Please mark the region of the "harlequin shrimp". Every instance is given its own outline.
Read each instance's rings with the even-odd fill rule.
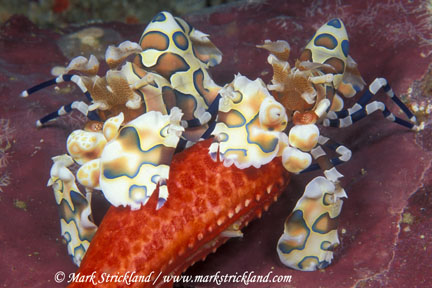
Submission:
[[[21,96],[27,96],[47,86],[65,81],[75,82],[91,101],[90,105],[83,102],[72,102],[38,121],[40,127],[75,108],[90,118],[84,129],[72,132],[67,141],[68,154],[55,157],[49,184],[53,187],[60,210],[62,234],[67,241],[69,253],[77,264],[81,275],[131,272],[145,276],[155,271],[165,275],[179,275],[195,262],[204,258],[232,237],[242,237],[241,229],[270,206],[288,184],[291,175],[320,167],[325,175],[311,180],[285,224],[285,230],[277,245],[277,251],[282,262],[291,268],[308,271],[323,268],[331,262],[333,250],[338,243],[337,222],[345,193],[338,180],[342,176],[334,166],[350,159],[351,151],[321,135],[317,124],[322,123],[326,126],[346,126],[379,109],[391,120],[413,129],[415,125],[396,117],[379,101],[366,104],[382,87],[414,122],[414,118],[382,79],[376,79],[354,107],[343,111],[343,101],[336,91],[347,97],[353,97],[365,84],[358,72],[354,60],[348,56],[348,37],[340,19],[332,20],[319,29],[292,69],[288,62],[290,47],[286,41],[266,42],[261,47],[271,52],[268,59],[274,70],[273,82],[267,86],[261,79],[251,80],[239,74],[227,85],[219,88],[210,77],[206,69],[221,62],[221,53],[208,39],[206,34],[196,30],[183,20],[163,11],[155,17],[144,31],[138,44],[129,41],[108,48],[105,59],[110,68],[104,77],[97,76],[98,65],[94,58],[76,57],[65,70],[77,71],[85,75],[65,74],[24,91]],[[98,228],[93,222],[90,209],[91,193],[99,189],[112,205]],[[151,287],[169,287],[173,285],[153,275]],[[330,160],[322,146],[331,145],[340,157]],[[94,287],[92,283],[74,282],[69,287]],[[74,163],[80,166],[75,177],[68,168]],[[75,180],[86,189],[86,195],[80,192]],[[117,287],[117,283],[102,283],[103,287]],[[144,287],[146,283],[133,283],[132,287]],[[133,62],[126,61],[130,55],[135,55]],[[295,125],[289,128],[289,119]]]
[[[332,261],[334,248],[339,244],[337,232],[338,220],[342,206],[341,198],[348,197],[338,181],[343,175],[334,167],[350,159],[351,151],[346,147],[335,142],[320,134],[317,124],[321,123],[325,126],[336,127],[347,127],[379,109],[386,118],[405,127],[415,130],[420,129],[415,125],[416,118],[394,93],[384,78],[378,78],[371,83],[358,101],[350,108],[344,109],[343,97],[351,98],[364,88],[366,84],[360,75],[356,63],[349,55],[349,43],[347,33],[343,23],[340,19],[333,19],[318,29],[301,54],[292,69],[288,62],[290,47],[286,41],[267,42],[257,47],[267,49],[270,53],[267,61],[272,65],[274,74],[272,81],[267,87],[285,108],[294,125],[289,132],[288,144],[301,150],[294,153],[289,149],[284,150],[284,162],[296,163],[288,159],[299,153],[307,164],[298,168],[286,167],[292,173],[320,168],[323,172],[325,177],[320,176],[313,179],[306,187],[303,195],[286,221],[284,231],[278,242],[277,251],[280,259],[285,265],[298,270],[310,271],[326,267]],[[390,98],[405,114],[410,121],[403,120],[391,113],[384,103],[376,100],[369,102],[380,89],[384,90]],[[339,156],[330,160],[324,148],[335,151]],[[317,161],[315,165],[309,166],[311,158]],[[305,139],[311,140],[305,143]]]
[[[182,19],[174,17],[169,13],[163,12],[155,17],[144,31],[139,43],[128,41],[107,48],[105,59],[110,68],[103,77],[98,76],[99,64],[97,58],[92,55],[87,59],[82,56],[74,58],[65,69],[66,73],[22,92],[21,96],[26,97],[48,86],[65,82],[74,82],[86,96],[91,105],[81,101],[75,101],[38,120],[35,125],[41,127],[73,110],[79,111],[89,119],[84,128],[72,132],[67,141],[68,154],[52,158],[54,163],[49,184],[53,186],[60,209],[62,233],[68,243],[68,251],[78,266],[95,230],[95,225],[91,223],[90,196],[93,189],[104,191],[104,196],[115,206],[122,205],[137,209],[148,201],[157,186],[159,191],[159,208],[163,206],[169,195],[166,184],[169,174],[169,164],[176,149],[180,150],[188,145],[210,135],[218,108],[219,91],[221,87],[217,86],[209,76],[207,69],[221,62],[221,52],[211,43],[206,34],[195,29]],[[81,193],[75,183],[75,176],[68,169],[74,162],[81,166],[76,175],[76,180],[85,188],[87,196]],[[81,219],[74,214],[81,210],[89,213],[87,219]],[[136,55],[133,62],[126,61],[130,55]]]

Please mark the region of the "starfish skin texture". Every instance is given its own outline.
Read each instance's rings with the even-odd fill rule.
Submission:
[[[155,210],[157,198],[153,196],[146,205],[134,211],[127,207],[111,207],[105,216],[96,234],[76,275],[95,275],[95,281],[78,282],[72,283],[67,287],[73,288],[82,287],[123,287],[124,283],[105,282],[102,275],[122,275],[133,272],[137,275],[151,276],[150,283],[132,283],[130,287],[172,287],[172,282],[164,283],[162,275],[179,275],[195,262],[203,259],[230,238],[220,233],[224,231],[238,232],[253,219],[261,216],[263,209],[267,210],[270,204],[274,202],[288,184],[290,176],[283,167],[279,157],[260,168],[237,169],[234,165],[226,168],[220,161],[214,162],[207,152],[212,140],[210,139],[199,143],[185,151],[174,156],[168,183],[170,194],[167,202],[161,209]]]

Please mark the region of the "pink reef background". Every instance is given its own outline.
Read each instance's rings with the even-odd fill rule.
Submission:
[[[252,79],[261,77],[268,83],[271,78],[271,68],[266,61],[267,53],[255,47],[266,39],[288,41],[292,48],[291,64],[317,28],[331,18],[340,17],[347,27],[351,46],[350,54],[358,63],[365,80],[369,83],[376,77],[387,77],[396,93],[409,101],[425,124],[424,130],[415,133],[388,121],[380,114],[375,114],[346,129],[323,129],[322,133],[344,144],[353,151],[353,159],[337,168],[345,175],[343,183],[349,197],[345,202],[339,229],[341,244],[336,251],[333,264],[325,270],[307,273],[290,270],[281,264],[274,248],[283,229],[283,222],[303,192],[304,187],[318,172],[294,176],[290,187],[262,218],[251,223],[244,231],[244,238],[231,240],[203,262],[199,262],[186,271],[185,275],[239,274],[252,270],[255,274],[292,275],[292,283],[251,283],[248,287],[426,287],[432,285],[432,169],[432,132],[430,116],[432,89],[431,55],[432,51],[432,8],[429,1],[281,1],[223,6],[184,17],[196,28],[207,33],[224,54],[222,63],[211,71],[215,81],[221,85],[232,81],[234,74],[240,73]],[[18,96],[22,90],[51,78],[50,69],[56,65],[65,66],[72,57],[93,48],[103,53],[107,44],[117,44],[123,40],[138,41],[145,26],[110,23],[67,28],[61,31],[41,30],[24,17],[16,16],[0,27],[0,190],[0,287],[65,287],[54,282],[54,274],[60,270],[68,274],[76,270],[59,235],[60,229],[56,204],[51,188],[46,187],[53,156],[65,153],[65,141],[71,130],[81,127],[84,118],[75,113],[41,129],[36,129],[34,124],[37,119],[65,104],[84,97],[75,86],[64,84],[61,89],[48,88],[25,99]],[[94,47],[86,47],[74,32],[87,27],[97,27],[105,33],[97,38]],[[100,222],[106,207],[101,195],[95,195],[96,220]],[[215,283],[200,283],[190,287],[216,287]],[[242,283],[224,283],[223,287],[243,287]],[[388,103],[386,94],[380,93],[377,98]],[[396,106],[389,104],[392,110],[397,111]]]

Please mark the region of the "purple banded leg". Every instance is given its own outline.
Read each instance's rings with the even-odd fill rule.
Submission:
[[[316,161],[319,155],[324,156],[330,161],[328,165],[330,165],[333,167],[341,164],[346,162],[350,159],[352,154],[350,149],[324,136],[320,135],[318,141],[319,145],[312,150],[311,153]],[[305,173],[318,170],[322,168],[319,163],[313,163],[306,169],[299,173]],[[326,148],[339,154],[339,157],[329,158],[326,153],[322,147]]]
[[[47,122],[51,121],[61,116],[65,115],[75,109],[76,110],[82,113],[83,115],[88,116],[88,105],[85,103],[81,101],[75,101],[67,105],[61,106],[58,110],[51,113],[47,115],[36,121],[36,127],[40,127],[44,126]],[[90,117],[88,118],[92,118],[94,117]]]
[[[189,128],[202,126],[208,123],[208,128],[203,134],[200,139],[204,140],[209,138],[214,129],[216,125],[215,119],[217,115],[219,108],[219,103],[221,97],[219,93],[212,103],[206,111],[210,116],[210,120],[205,123],[201,123],[199,119],[186,120],[182,120],[182,126],[185,128]],[[196,143],[182,137],[180,139],[176,148],[176,153],[182,151],[187,148],[195,144]]]
[[[347,127],[378,110],[382,111],[383,115],[388,119],[398,124],[411,129],[417,129],[416,122],[416,118],[405,104],[403,104],[399,98],[395,94],[387,82],[387,80],[383,78],[377,78],[370,84],[368,89],[357,102],[351,108],[342,110],[338,112],[331,111],[327,115],[327,119],[323,121],[324,126],[337,127],[341,128],[343,127]],[[393,102],[402,110],[409,120],[407,121],[395,116],[394,114],[389,111],[385,104],[379,101],[375,101],[368,103],[371,99],[380,89],[383,89]]]
[[[181,137],[176,148],[175,153],[176,153],[180,152],[189,147],[195,144],[197,142],[190,141],[185,138]],[[213,122],[209,123],[208,128],[203,134],[200,138],[200,140],[204,140],[210,138],[211,136],[211,134],[215,128],[216,124],[216,121],[211,121]]]
[[[22,97],[27,97],[30,95],[47,87],[65,82],[73,82],[77,85],[87,98],[87,100],[92,101],[93,101],[90,94],[84,84],[80,76],[79,75],[69,74],[63,74],[53,79],[43,82],[28,89],[23,91],[20,95]]]
[[[72,74],[64,74],[52,79],[44,82],[34,86],[28,89],[23,91],[20,95],[22,97],[27,97],[30,95],[47,87],[65,82],[72,82],[76,84],[84,94],[89,102],[94,101],[93,100],[89,92],[85,86],[80,76]],[[86,116],[91,120],[99,120],[97,113],[93,111],[91,112],[88,111],[88,105],[81,101],[75,101],[67,105],[62,106],[58,110],[51,113],[43,117],[36,122],[36,127],[40,127],[48,122],[68,113],[75,109],[79,111]]]
[[[211,119],[215,119],[216,116],[218,112],[219,107],[219,103],[221,96],[218,94],[212,103],[205,112],[204,112],[202,117],[189,120],[182,120],[182,126],[185,128],[190,128],[203,126],[211,121]]]

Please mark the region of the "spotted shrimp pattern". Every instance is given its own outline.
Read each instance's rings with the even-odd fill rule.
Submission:
[[[333,250],[339,243],[337,232],[337,225],[343,202],[341,198],[347,197],[345,191],[341,186],[339,179],[344,176],[333,166],[350,160],[351,151],[346,147],[335,142],[320,134],[317,124],[322,123],[326,126],[345,127],[375,111],[381,110],[386,118],[411,129],[417,129],[415,118],[403,103],[392,92],[385,79],[379,78],[372,83],[360,99],[353,107],[346,110],[343,109],[343,97],[352,97],[365,86],[355,62],[349,55],[349,43],[347,33],[343,23],[340,19],[333,19],[320,27],[300,55],[295,67],[289,70],[289,65],[286,61],[289,51],[289,45],[279,42],[267,42],[260,47],[270,50],[269,63],[273,66],[274,72],[272,84],[267,87],[274,92],[275,96],[291,113],[294,125],[289,131],[289,145],[299,148],[304,153],[309,153],[316,162],[314,167],[322,170],[325,177],[320,176],[313,179],[307,186],[303,195],[286,221],[284,232],[280,238],[276,249],[282,263],[294,269],[305,271],[311,271],[324,268],[330,264],[333,257]],[[368,102],[380,88],[384,89],[394,102],[399,106],[409,119],[408,121],[395,117],[380,101]],[[329,159],[326,150],[340,155],[336,158]],[[315,139],[306,146],[301,139]],[[297,91],[297,97],[293,91],[293,86]],[[312,164],[308,169],[314,169]]]
[[[97,226],[92,222],[91,207],[91,193],[83,194],[78,188],[75,182],[75,178],[73,174],[67,167],[73,164],[73,160],[69,155],[65,154],[59,156],[53,157],[54,164],[51,169],[51,176],[49,180],[48,185],[53,187],[56,202],[59,207],[60,218],[61,234],[66,241],[68,252],[71,256],[74,263],[79,266],[97,229]]]
[[[77,110],[89,118],[84,128],[73,131],[67,139],[67,154],[52,158],[54,163],[49,184],[53,186],[60,211],[62,234],[67,241],[69,254],[73,257],[74,263],[79,264],[97,228],[92,221],[90,206],[91,194],[94,189],[101,190],[108,201],[115,206],[122,205],[137,209],[148,201],[156,187],[159,187],[158,209],[162,207],[169,195],[166,183],[168,179],[171,159],[176,149],[199,140],[208,129],[215,127],[207,124],[214,119],[218,109],[218,92],[221,87],[217,86],[209,76],[207,69],[219,63],[222,59],[221,52],[212,44],[207,35],[195,29],[182,19],[173,16],[167,12],[161,12],[152,20],[138,43],[126,41],[117,46],[109,46],[104,58],[110,68],[102,78],[98,76],[99,62],[93,55],[88,58],[80,56],[73,59],[65,69],[65,73],[22,92],[20,96],[25,97],[51,85],[67,82],[74,82],[85,95],[90,105],[80,100],[66,105],[38,120],[36,124],[40,127],[73,110]],[[75,177],[68,168],[74,162],[80,166]],[[75,180],[85,188],[87,196],[80,192]],[[131,54],[137,56],[133,62],[126,61]]]
[[[342,199],[346,194],[339,181],[342,176],[334,166],[350,160],[351,150],[320,134],[319,126],[345,127],[380,109],[388,119],[411,129],[417,129],[415,117],[393,92],[385,79],[377,78],[352,108],[344,109],[343,97],[352,97],[365,87],[355,62],[349,55],[349,43],[345,26],[339,18],[331,20],[318,29],[292,68],[289,63],[290,46],[285,40],[267,41],[258,46],[269,51],[268,63],[273,67],[273,78],[267,86],[260,78],[253,81],[239,74],[230,83],[221,88],[209,76],[208,69],[221,62],[222,54],[210,41],[207,35],[195,29],[185,21],[164,11],[155,16],[144,31],[138,43],[126,41],[117,46],[109,46],[104,59],[110,68],[103,77],[96,76],[100,65],[95,57],[76,57],[66,68],[66,73],[22,92],[21,96],[25,97],[50,85],[68,81],[75,82],[92,104],[75,101],[40,119],[36,125],[41,126],[75,109],[88,116],[90,120],[83,129],[72,132],[67,141],[68,154],[55,157],[50,180],[60,209],[62,234],[68,243],[68,250],[75,263],[79,264],[97,228],[92,221],[90,205],[92,190],[101,190],[108,201],[115,206],[126,206],[134,210],[146,205],[157,186],[159,192],[156,209],[160,209],[169,198],[167,184],[171,159],[176,150],[181,150],[204,138],[214,137],[207,156],[226,165],[244,169],[252,166],[258,168],[281,156],[284,169],[295,174],[320,168],[324,175],[315,178],[307,185],[304,193],[285,223],[285,228],[276,249],[282,263],[294,269],[309,271],[323,268],[331,263],[334,248],[338,245],[337,224],[342,207]],[[409,121],[394,116],[382,102],[369,100],[382,88],[405,113]],[[80,166],[75,177],[68,167],[75,162]],[[78,190],[75,179],[86,189],[86,196]],[[331,159],[327,154],[328,148],[339,156]],[[132,62],[125,61],[131,55],[135,56]],[[289,119],[294,125],[287,131]],[[75,70],[82,75],[68,73]],[[230,234],[241,235],[241,230]]]
[[[216,127],[212,133],[215,136],[214,141],[209,150],[210,154],[215,161],[218,156],[225,166],[229,166],[233,164],[237,167],[243,169],[252,166],[258,168],[262,165],[267,164],[277,156],[280,149],[280,139],[287,136],[282,132],[286,127],[288,119],[284,107],[271,96],[265,87],[264,83],[259,79],[252,81],[241,75],[237,75],[232,83],[224,87],[220,92],[222,96],[219,107],[218,120]]]
[[[219,97],[218,93],[221,87],[215,84],[208,74],[207,69],[220,63],[221,59],[221,52],[208,40],[207,35],[195,29],[182,19],[175,17],[166,12],[161,12],[152,20],[144,31],[139,42],[142,52],[137,55],[134,61],[134,65],[162,76],[170,82],[171,89],[166,92],[167,96],[164,100],[167,110],[177,105],[183,112],[182,125],[187,128],[194,128],[188,130],[186,134],[188,138],[195,141],[199,139],[208,127],[209,121],[215,119]]]

